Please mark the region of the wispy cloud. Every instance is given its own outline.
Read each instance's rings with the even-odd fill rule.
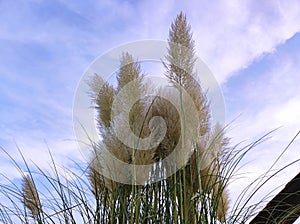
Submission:
[[[284,44],[278,47],[274,53],[265,56],[248,68],[237,73],[236,76],[230,79],[228,85],[225,85],[225,95],[227,99],[227,105],[229,108],[229,120],[241,114],[243,118],[249,125],[245,125],[245,129],[243,137],[260,135],[267,127],[271,128],[275,128],[279,126],[291,126],[299,128],[300,124],[296,115],[299,110],[299,98],[300,92],[297,84],[300,79],[300,73],[299,66],[300,60],[299,56],[300,49],[298,46],[300,39],[300,35],[298,34]],[[249,132],[246,130],[252,130]]]
[[[196,39],[198,52],[207,63],[220,82],[224,81],[240,69],[243,69],[252,64],[252,62],[264,54],[274,51],[277,45],[284,42],[300,30],[299,20],[300,12],[297,1],[286,1],[283,3],[278,1],[274,1],[264,4],[260,2],[246,1],[231,1],[229,2],[219,1],[215,4],[205,3],[198,7],[192,7],[194,3],[190,3],[189,14]]]
[[[229,132],[233,142],[238,143],[245,140],[249,143],[259,138],[266,133],[276,128],[280,128],[272,133],[266,141],[258,145],[252,152],[248,153],[247,158],[248,165],[240,170],[247,177],[247,181],[238,181],[232,185],[233,192],[237,191],[259,176],[267,171],[281,154],[296,134],[300,129],[300,122],[298,118],[300,111],[300,94],[298,86],[300,75],[299,65],[300,61],[299,54],[300,50],[299,45],[300,37],[298,33],[291,39],[274,49],[273,53],[263,56],[246,69],[239,72],[233,77],[229,79],[225,86],[225,98],[227,99],[228,119],[231,120],[240,116],[233,124]],[[281,189],[285,183],[286,183],[299,172],[300,166],[299,162],[282,172],[271,180],[255,197],[253,201],[258,201],[269,192],[277,187],[282,187],[271,193],[273,195]],[[300,158],[299,153],[300,141],[298,137],[288,149],[273,168],[273,171],[287,165]]]

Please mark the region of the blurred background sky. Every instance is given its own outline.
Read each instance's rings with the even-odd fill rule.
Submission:
[[[249,143],[275,128],[281,127],[270,135],[269,139],[255,148],[242,163],[247,164],[241,169],[244,178],[234,181],[228,189],[232,197],[252,180],[267,170],[300,129],[300,4],[298,0],[266,1],[220,1],[174,1],[139,1],[103,0],[99,1],[49,0],[0,0],[0,145],[19,161],[17,146],[21,149],[26,158],[33,161],[41,167],[49,167],[48,147],[55,156],[58,163],[68,166],[67,157],[74,159],[82,159],[75,141],[72,124],[72,104],[77,85],[89,64],[97,57],[112,48],[131,41],[146,39],[155,39],[166,40],[171,22],[181,10],[185,13],[192,28],[197,54],[206,64],[215,76],[223,91],[226,108],[226,122],[231,123],[227,135],[232,138],[232,146],[245,140],[244,144]],[[287,182],[299,172],[300,164],[297,163],[273,179],[265,190],[270,190]],[[276,169],[300,158],[300,142],[299,137],[278,162]],[[15,178],[19,176],[7,157],[0,153],[0,172],[11,178]],[[257,194],[257,201],[264,193]]]

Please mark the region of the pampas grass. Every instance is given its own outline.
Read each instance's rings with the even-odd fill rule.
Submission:
[[[197,80],[193,67],[196,60],[191,30],[184,14],[180,13],[172,24],[169,33],[169,43],[168,54],[164,63],[165,75],[171,85],[156,89],[148,83],[138,61],[128,53],[121,55],[116,88],[96,74],[89,82],[91,89],[90,95],[97,114],[98,128],[102,138],[100,142],[89,142],[93,150],[89,161],[85,164],[74,162],[75,169],[65,168],[63,175],[59,170],[53,156],[49,153],[52,162],[50,172],[43,170],[36,166],[29,166],[20,151],[25,166],[21,166],[3,149],[22,176],[21,188],[11,180],[8,185],[0,185],[0,192],[8,201],[7,205],[0,202],[0,222],[5,223],[102,223],[106,224],[125,223],[205,223],[246,223],[256,213],[261,203],[249,205],[249,201],[261,187],[267,183],[269,171],[243,191],[230,209],[228,190],[230,182],[238,170],[242,160],[257,144],[262,142],[268,135],[245,147],[241,148],[230,146],[225,127],[218,125],[213,126],[210,122],[209,105],[205,92]],[[148,88],[154,90],[154,96],[146,95]]]
[[[35,185],[33,181],[29,175],[28,175],[24,177],[23,178],[22,186],[23,198],[22,203],[23,203],[25,207],[29,210],[30,214],[38,223],[42,223],[41,220],[41,205],[40,201]]]

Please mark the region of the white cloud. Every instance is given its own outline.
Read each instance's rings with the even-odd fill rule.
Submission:
[[[43,141],[39,140],[41,139],[28,138],[28,136],[25,138],[20,138],[16,139],[16,142],[20,142],[12,146],[3,149],[7,152],[0,151],[1,162],[1,167],[0,165],[1,174],[6,176],[11,180],[21,177],[21,173],[13,163],[13,159],[22,169],[22,172],[27,173],[27,169],[21,156],[23,156],[28,164],[32,173],[37,167],[46,172],[51,172],[51,166],[53,169],[50,153],[53,157],[58,170],[63,174],[64,172],[64,168],[69,167],[73,162],[80,164],[83,160],[83,162],[87,161],[82,152],[79,151],[78,146],[75,139],[65,139],[61,140],[57,139],[51,139]],[[7,182],[7,180],[3,178],[0,178],[0,182]],[[9,156],[5,154],[8,152]],[[9,158],[10,155],[13,158]]]
[[[98,2],[88,1],[84,4],[72,1],[62,1],[54,3],[49,6],[68,16],[56,12],[55,17],[41,17],[43,24],[38,24],[39,15],[36,10],[38,3],[24,4],[20,12],[26,19],[24,20],[25,26],[20,29],[14,22],[22,19],[18,17],[12,19],[8,14],[4,14],[7,20],[12,20],[10,26],[2,23],[2,37],[9,39],[28,40],[53,42],[58,41],[66,43],[76,51],[88,51],[93,54],[98,54],[110,48],[128,41],[144,38],[152,38],[167,39],[169,26],[181,9],[186,13],[193,30],[198,54],[206,62],[220,82],[224,82],[233,73],[249,65],[263,54],[271,52],[275,49],[277,45],[283,43],[300,30],[300,26],[298,22],[300,18],[300,11],[297,0],[293,0],[281,2],[277,1],[271,1],[267,3],[248,1],[218,1],[214,3],[191,1],[187,3],[179,3],[171,0],[158,3],[153,1],[144,1],[137,3],[114,1],[104,1]],[[44,3],[39,6],[42,10],[46,7]],[[78,20],[78,25],[69,24]]]
[[[235,100],[235,105],[229,104],[236,107],[235,111],[228,116],[232,119],[240,113],[244,128],[243,133],[235,133],[235,136],[239,136],[245,139],[249,136],[259,136],[269,128],[269,130],[282,126],[288,129],[290,133],[286,133],[283,138],[293,133],[297,133],[297,129],[300,129],[300,120],[297,118],[300,113],[300,91],[296,83],[300,80],[300,75],[298,65],[300,61],[297,55],[299,50],[287,56],[283,50],[274,55],[273,54],[273,59],[265,62],[266,64],[267,70],[257,74],[258,72],[254,68],[250,74],[255,76],[252,78],[245,78],[243,81],[231,86],[233,94],[227,100]]]
[[[280,123],[286,124],[298,127],[299,129],[300,125],[300,121],[299,117],[300,113],[300,96],[298,95],[288,101],[279,108],[279,110],[275,112],[275,119]]]
[[[192,25],[199,55],[203,58],[216,76],[220,82],[224,82],[235,72],[248,66],[255,60],[264,54],[272,52],[278,44],[282,44],[300,30],[300,26],[298,22],[300,18],[300,9],[297,1],[285,1],[283,4],[278,1],[268,1],[267,3],[248,1],[219,1],[215,4],[205,3],[195,7],[194,2],[190,4],[188,16]]]
[[[239,180],[230,186],[231,192],[239,192],[261,174],[266,172],[283,152],[284,153],[273,168],[277,170],[291,163],[300,158],[299,150],[300,144],[300,135],[285,152],[284,151],[290,142],[300,129],[300,122],[299,117],[300,111],[299,107],[300,103],[298,83],[300,79],[299,66],[299,48],[297,44],[299,40],[299,36],[297,36],[276,49],[273,53],[262,58],[247,69],[236,74],[242,77],[229,79],[225,86],[227,90],[231,88],[231,94],[226,93],[229,110],[230,110],[229,119],[232,119],[239,115],[240,116],[232,125],[228,134],[231,136],[234,143],[238,143],[245,140],[250,143],[257,139],[267,132],[279,127],[279,129],[269,135],[268,139],[254,148],[246,157],[242,164],[250,163],[241,168],[240,172],[244,174],[245,180]],[[276,194],[285,184],[299,172],[300,168],[300,163],[298,162],[276,176],[259,191],[252,201],[256,202],[261,199],[270,191],[280,186],[272,195]],[[232,194],[233,202],[237,194]]]

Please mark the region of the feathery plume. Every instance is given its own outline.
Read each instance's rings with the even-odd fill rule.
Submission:
[[[131,56],[128,52],[124,52],[121,57],[120,70],[118,74],[117,75],[117,79],[118,83],[117,92],[118,92],[123,88],[129,83],[135,80],[139,79],[140,83],[140,87],[141,85],[141,84],[143,76],[141,72],[141,70],[139,62],[135,61],[132,55]]]
[[[30,212],[31,216],[40,223],[40,219],[41,209],[42,208],[37,190],[36,191],[36,187],[33,181],[29,175],[25,176],[24,175],[22,182],[22,188],[23,198],[22,202],[25,206]]]
[[[98,112],[98,116],[97,120],[100,131],[103,132],[106,128],[110,127],[112,109],[112,105],[114,98],[114,88],[103,80],[100,76],[96,74],[89,82],[90,88],[91,88],[91,92],[90,94],[93,101],[96,105],[95,108]]]

